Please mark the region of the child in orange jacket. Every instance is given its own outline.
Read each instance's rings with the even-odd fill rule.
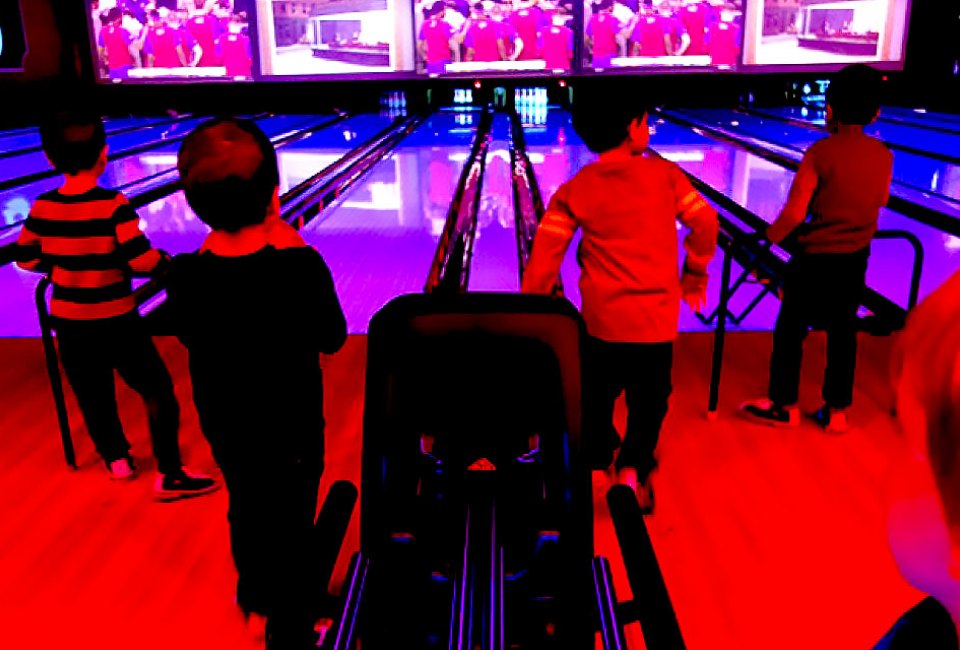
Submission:
[[[647,154],[649,136],[647,111],[629,102],[610,102],[605,98],[585,96],[573,105],[574,128],[590,149],[600,155],[556,191],[538,228],[531,257],[523,275],[522,291],[530,293],[550,293],[555,285],[564,255],[578,228],[583,231],[578,253],[583,314],[589,336],[584,359],[584,427],[590,464],[596,469],[606,469],[618,444],[621,448],[616,462],[618,480],[637,489],[642,508],[653,510],[653,490],[649,477],[657,464],[654,454],[671,392],[672,344],[677,335],[681,298],[697,311],[704,304],[708,265],[715,252],[718,229],[718,217],[676,164]],[[613,423],[614,402],[622,391],[626,395],[628,418],[622,444]],[[676,220],[691,229],[684,240],[687,255],[680,273]]]

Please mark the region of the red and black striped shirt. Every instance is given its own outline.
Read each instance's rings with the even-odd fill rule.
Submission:
[[[131,276],[151,274],[162,260],[162,255],[152,247],[140,229],[138,215],[122,193],[97,187],[82,194],[65,195],[56,190],[42,194],[33,205],[18,240],[19,250],[17,264],[24,269],[49,273],[54,287],[50,310],[54,319],[61,321],[88,321],[112,318],[128,314],[137,308],[131,285]]]

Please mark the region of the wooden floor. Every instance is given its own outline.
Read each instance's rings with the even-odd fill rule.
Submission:
[[[647,521],[690,650],[818,648],[822,650],[870,648],[898,615],[920,598],[899,578],[885,543],[882,497],[886,467],[898,445],[884,382],[889,340],[862,338],[853,431],[841,437],[826,435],[810,426],[785,432],[747,424],[734,417],[737,402],[764,393],[770,334],[735,334],[729,338],[719,421],[705,421],[711,335],[690,334],[678,342],[674,374],[675,391],[662,439],[657,514]],[[232,600],[234,577],[228,546],[225,493],[172,504],[152,501],[152,468],[142,406],[127,388],[120,389],[121,411],[136,454],[147,471],[134,483],[111,482],[95,456],[72,403],[71,410],[81,470],[73,472],[63,464],[39,340],[0,340],[0,648],[159,649],[253,648]],[[341,353],[325,361],[327,396],[327,465],[322,494],[334,479],[358,479],[365,338],[353,337]],[[172,339],[158,342],[174,376],[183,408],[182,446],[188,466],[199,471],[216,472],[192,407],[185,351]],[[597,473],[597,552],[612,558],[620,599],[629,596],[601,497],[606,479]],[[811,341],[805,372],[803,404],[815,408],[823,362],[820,341]],[[355,523],[347,543],[348,551],[358,543]],[[336,581],[343,575],[345,551]]]

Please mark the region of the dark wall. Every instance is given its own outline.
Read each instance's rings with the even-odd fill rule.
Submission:
[[[897,89],[906,104],[910,98],[922,98],[933,107],[960,111],[960,0],[913,0],[911,12],[911,23],[904,74]]]
[[[0,124],[13,125],[25,122],[35,122],[35,117],[53,98],[64,97],[68,84],[75,85],[78,80],[80,59],[75,45],[77,38],[85,38],[85,24],[67,24],[79,9],[82,22],[83,16],[83,0],[20,0],[27,46],[23,72],[9,73],[0,73],[0,95],[15,99],[5,103],[0,115]],[[78,91],[76,95],[84,94]]]
[[[20,5],[28,47],[27,55],[24,61],[24,73],[0,73],[0,83],[32,81],[40,79],[55,77],[60,74],[60,62],[61,48],[60,37],[55,23],[53,3],[57,0],[22,0]]]

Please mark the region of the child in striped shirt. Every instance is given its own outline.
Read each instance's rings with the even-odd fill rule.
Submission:
[[[38,196],[19,236],[17,264],[24,269],[49,274],[54,287],[50,309],[57,336],[61,363],[73,389],[93,443],[114,479],[134,478],[135,470],[129,443],[124,434],[115,397],[114,370],[145,400],[151,437],[158,466],[157,497],[163,501],[210,492],[218,486],[211,478],[188,474],[182,467],[178,442],[179,408],[170,376],[140,318],[131,286],[132,275],[152,275],[169,260],[166,254],[153,248],[140,230],[138,216],[122,194],[97,185],[108,161],[104,126],[100,117],[79,112],[60,114],[41,127],[41,142],[48,160],[64,178],[62,187]]]

